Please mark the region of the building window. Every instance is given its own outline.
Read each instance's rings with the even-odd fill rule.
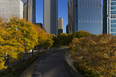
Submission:
[[[80,8],[80,4],[79,2],[79,6]]]
[[[82,22],[83,24],[83,19]]]
[[[116,32],[116,29],[111,29],[111,32]]]
[[[111,14],[116,14],[116,11],[111,11]]]
[[[95,23],[97,23],[97,20],[95,20]]]
[[[81,7],[83,7],[83,3],[81,3]]]
[[[90,22],[91,24],[91,19]]]
[[[116,34],[116,33],[111,33],[112,36],[115,36]]]
[[[80,19],[79,22],[80,24]]]
[[[88,24],[88,19],[87,22]]]
[[[84,23],[86,23],[86,20],[84,20]]]
[[[111,2],[111,5],[116,5],[116,2]]]
[[[92,3],[92,7],[94,7],[94,3]]]
[[[116,6],[111,6],[111,10],[116,10]]]
[[[88,8],[88,4],[87,2],[87,6]]]
[[[116,1],[116,0],[110,0],[112,1]]]
[[[91,21],[94,23],[94,20]]]
[[[101,22],[102,24],[102,19]]]
[[[90,6],[91,8],[91,4],[90,2]]]
[[[116,20],[111,20],[111,23],[116,23]]]
[[[111,24],[111,27],[116,27],[116,24]]]

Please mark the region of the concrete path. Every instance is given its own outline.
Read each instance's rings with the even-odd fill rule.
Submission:
[[[64,65],[63,61],[63,57],[64,53],[67,49],[68,48],[63,48],[61,49],[57,51],[56,51],[45,58],[43,59],[37,68],[38,69],[34,72],[32,77],[71,77],[69,73],[67,71]]]

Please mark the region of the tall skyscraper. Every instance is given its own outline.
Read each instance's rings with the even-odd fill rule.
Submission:
[[[58,18],[58,35],[61,33],[63,33],[63,18],[61,17],[62,18]]]
[[[68,27],[69,29],[68,25],[67,23],[66,30],[67,35],[69,33],[68,29],[69,31]]]
[[[115,34],[116,36],[116,0],[104,0],[104,5],[103,9],[104,7],[103,14],[104,14],[103,17],[103,33],[106,34],[110,34],[114,36]]]
[[[14,16],[20,18],[20,19],[23,18],[23,2],[20,0],[0,0],[0,17],[4,18],[8,20],[10,19],[10,16]]]
[[[57,36],[58,34],[58,0],[43,0],[43,25],[47,32],[47,33],[54,34]]]
[[[73,29],[73,0],[69,0],[68,3],[68,26],[67,27],[68,31],[67,29],[68,33],[70,33],[75,32],[71,29]]]
[[[32,17],[32,21],[35,25],[36,21],[36,0],[33,0],[33,7],[32,12],[33,10]]]
[[[87,31],[94,34],[102,34],[102,0],[69,0],[69,14],[71,14],[69,18],[69,23],[68,21],[69,28],[69,32],[75,32],[80,30]],[[73,16],[72,14],[73,12]],[[72,27],[71,25],[72,23]]]
[[[33,23],[34,25],[36,22],[36,0],[24,0],[24,18],[28,21]]]

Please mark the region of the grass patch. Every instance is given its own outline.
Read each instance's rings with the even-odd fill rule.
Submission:
[[[47,51],[42,51],[44,52],[40,52],[35,54],[31,57],[27,59],[22,61],[21,63],[19,62],[15,65],[9,67],[5,70],[0,72],[0,77],[19,77],[27,68],[39,58],[42,54],[46,52]]]

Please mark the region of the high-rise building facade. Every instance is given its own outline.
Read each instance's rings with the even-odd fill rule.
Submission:
[[[36,0],[24,0],[24,18],[28,21],[33,23],[34,25],[36,22]]]
[[[104,5],[103,18],[103,33],[106,34],[110,34],[114,36],[115,34],[116,36],[116,0],[104,0]]]
[[[61,33],[63,33],[63,18],[61,17],[62,18],[58,18],[58,35]]]
[[[10,18],[10,16],[13,16],[21,19],[22,17],[23,19],[23,2],[20,0],[0,0],[0,17],[5,18],[7,20],[11,19]]]
[[[68,33],[70,33],[75,32],[71,29],[73,29],[73,0],[69,0],[68,3],[68,23],[67,30],[68,28]]]
[[[73,22],[71,29],[73,31],[68,30],[70,31],[68,32],[75,32],[80,30],[87,31],[94,34],[102,34],[102,0],[69,0],[69,4],[71,4],[71,9],[73,6],[73,13],[72,10],[68,10],[71,11],[68,13],[72,12],[73,14],[74,15],[71,17],[69,17],[69,22],[71,19],[71,23]],[[70,30],[70,22],[67,24],[69,24],[69,28]],[[72,18],[73,17],[73,20]]]
[[[69,32],[68,29],[69,31],[68,27],[69,28],[67,23],[66,27],[66,31],[67,35]]]
[[[58,34],[58,0],[43,0],[43,25],[46,30],[47,33],[54,34],[57,36]]]

